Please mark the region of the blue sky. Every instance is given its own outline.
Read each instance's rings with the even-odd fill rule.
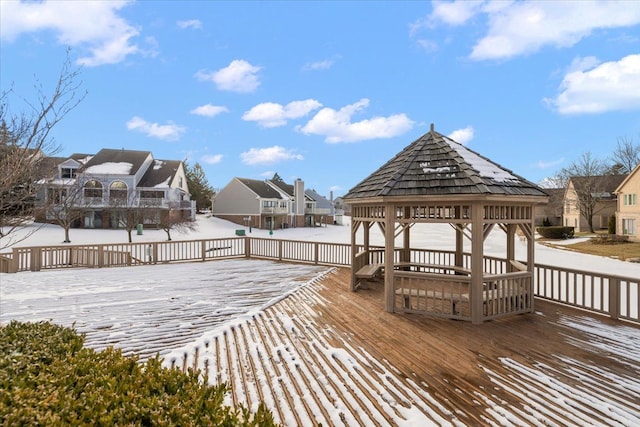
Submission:
[[[340,196],[429,129],[429,125],[527,179],[538,183],[587,151],[602,159],[609,156],[620,137],[640,142],[640,1],[456,2],[354,2],[324,1],[294,2],[116,1],[96,2],[64,1],[22,2],[0,1],[0,83],[3,91],[13,87],[11,107],[15,112],[29,109],[22,99],[36,101],[35,78],[51,91],[69,46],[73,62],[82,67],[82,86],[89,94],[54,130],[53,136],[63,148],[59,155],[96,152],[104,147],[152,151],[156,158],[200,162],[212,187],[223,188],[233,177],[266,179],[276,172],[289,183],[298,177],[320,194]]]

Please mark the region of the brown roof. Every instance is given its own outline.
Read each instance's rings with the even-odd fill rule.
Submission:
[[[571,181],[573,184],[575,191],[579,192],[579,193],[587,191],[595,194],[593,195],[603,199],[610,198],[615,198],[614,192],[627,177],[627,175],[600,175],[598,176],[577,176],[571,177]]]
[[[85,164],[83,169],[85,170],[91,167],[108,163],[129,163],[132,165],[128,175],[134,175],[139,169],[151,153],[148,151],[141,151],[118,149],[102,149]]]
[[[281,195],[264,181],[248,179],[244,178],[236,178],[257,195],[262,198],[273,199],[282,199]]]
[[[138,184],[138,187],[168,187],[173,179],[182,162],[178,160],[159,160],[155,159],[152,165],[148,169]]]
[[[482,194],[547,197],[545,191],[533,183],[519,176],[453,140],[435,131],[432,126],[431,131],[418,138],[380,168],[350,190],[344,199],[353,199],[386,196],[417,196],[478,195]]]

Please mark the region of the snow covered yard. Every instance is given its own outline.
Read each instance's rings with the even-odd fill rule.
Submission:
[[[0,323],[7,323],[11,320],[30,321],[48,320],[66,326],[73,326],[87,336],[86,343],[89,347],[100,349],[112,345],[123,350],[125,354],[137,354],[143,360],[158,353],[164,355],[173,348],[191,342],[207,331],[237,316],[253,312],[272,304],[328,268],[324,267],[285,264],[258,260],[230,260],[217,262],[100,269],[76,269],[0,275]]]
[[[101,269],[74,269],[0,275],[0,322],[46,320],[76,328],[87,335],[87,344],[97,349],[112,345],[145,358],[160,352],[167,366],[195,366],[208,373],[210,382],[230,382],[234,388],[228,402],[253,405],[263,399],[284,425],[411,425],[640,425],[640,328],[575,312],[553,316],[546,312],[475,326],[455,322],[387,314],[380,308],[363,306],[360,320],[352,317],[364,293],[351,294],[337,277],[344,273],[329,268],[244,259],[212,262]],[[536,260],[540,263],[640,277],[640,265],[593,256],[588,256],[536,245]],[[348,243],[349,226],[331,226],[314,229],[276,230],[276,238]],[[451,228],[417,225],[412,236],[412,246],[450,249]],[[174,238],[231,237],[238,226],[213,218],[199,218],[199,232]],[[72,230],[73,243],[123,241],[127,235],[121,230]],[[57,244],[62,234],[57,227],[45,226],[22,245]],[[486,253],[500,255],[504,252],[504,234],[494,229],[485,242]],[[161,231],[147,230],[135,241],[156,241],[165,239]],[[269,237],[265,230],[253,230],[252,236]],[[507,336],[511,333],[536,335]],[[462,343],[470,347],[455,348]]]

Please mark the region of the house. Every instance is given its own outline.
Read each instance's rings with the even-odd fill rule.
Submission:
[[[285,183],[276,173],[271,180],[258,180],[235,177],[215,195],[212,211],[214,216],[245,226],[271,230],[281,228],[311,226],[333,222],[333,212],[329,201],[312,190],[305,191],[303,181],[298,179],[292,184]]]
[[[549,203],[537,205],[534,208],[535,226],[543,226],[547,220],[550,226],[554,226],[563,225],[563,198],[566,190],[562,188],[542,188],[549,196]]]
[[[158,225],[163,214],[167,214],[174,219],[195,219],[195,204],[190,198],[184,164],[177,160],[159,160],[154,158],[151,152],[119,149],[102,149],[96,155],[74,154],[67,158],[53,158],[48,163],[55,166],[38,181],[39,190],[36,204],[38,209],[36,220],[43,222],[54,222],[62,216],[67,216],[73,213],[76,217],[75,226],[87,228],[122,228],[133,212],[137,221],[151,226]]]
[[[564,225],[575,227],[575,232],[590,231],[589,223],[585,215],[591,215],[594,230],[607,228],[610,217],[615,214],[617,207],[617,200],[615,192],[627,175],[601,175],[599,176],[574,176],[569,179],[563,198],[564,212]]]
[[[640,241],[640,207],[638,194],[640,194],[640,163],[633,170],[622,182],[615,191],[617,195],[616,228],[616,234],[620,235],[629,236],[629,240]]]

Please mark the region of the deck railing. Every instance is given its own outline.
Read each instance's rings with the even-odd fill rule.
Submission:
[[[351,246],[347,244],[246,237],[240,237],[181,241],[80,245],[68,245],[14,248],[13,252],[0,254],[0,272],[15,272],[78,267],[103,267],[126,266],[236,258],[258,258],[332,266],[351,266]],[[640,278],[592,272],[539,264],[535,265],[532,283],[530,277],[511,271],[506,260],[496,257],[484,256],[484,277],[503,283],[498,288],[505,288],[506,284],[519,282],[518,286],[532,289],[535,297],[560,303],[640,324]],[[420,264],[455,265],[455,251],[412,249],[409,262]],[[367,252],[359,245],[353,267],[354,271],[367,264],[384,263],[384,252],[382,247],[372,248]],[[470,254],[464,253],[462,260],[462,268],[470,268]],[[518,311],[520,307],[497,307],[499,311]],[[394,262],[408,262],[400,259],[401,251],[397,250],[394,255]]]

